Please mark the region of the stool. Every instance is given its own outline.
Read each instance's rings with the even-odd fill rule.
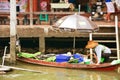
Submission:
[[[41,22],[42,21],[46,21],[47,23],[48,19],[48,14],[40,14],[39,18]]]

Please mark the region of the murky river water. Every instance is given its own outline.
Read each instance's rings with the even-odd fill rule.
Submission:
[[[95,71],[81,70],[65,69],[61,68],[57,68],[47,67],[35,65],[27,64],[28,63],[16,62],[18,63],[14,66],[17,67],[27,69],[38,71],[40,72],[21,71],[23,70],[14,70],[3,75],[0,75],[0,80],[120,80],[120,73],[117,72],[117,69],[116,71],[104,72]]]

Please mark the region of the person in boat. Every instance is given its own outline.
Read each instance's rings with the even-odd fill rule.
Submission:
[[[97,66],[99,63],[100,65],[101,59],[104,59],[104,62],[108,62],[109,60],[109,58],[111,54],[111,49],[104,45],[102,45],[95,41],[91,40],[90,42],[89,40],[86,46],[87,49],[93,49],[96,56],[96,62]]]

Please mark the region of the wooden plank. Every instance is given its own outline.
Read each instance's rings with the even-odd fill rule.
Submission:
[[[17,12],[17,14],[73,14],[77,13],[81,14],[85,14],[85,12],[50,12],[46,11],[48,12]],[[8,12],[3,12],[5,13],[1,12],[0,11],[0,15],[3,14],[11,14]]]
[[[29,69],[21,68],[10,66],[4,66],[4,69],[8,69],[6,68],[11,69],[20,70],[24,71],[33,72],[40,73],[44,73],[42,71],[38,71]],[[1,66],[1,65],[0,64],[0,66]]]
[[[115,33],[91,33],[94,35],[115,35]]]

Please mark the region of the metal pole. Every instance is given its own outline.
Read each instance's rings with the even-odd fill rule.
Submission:
[[[81,5],[79,3],[78,8],[78,14],[80,14]]]
[[[75,49],[75,44],[76,46],[75,40],[76,42],[75,36],[74,34],[73,41],[73,49]]]
[[[16,17],[16,1],[14,0],[10,0],[10,61],[11,63],[15,63],[16,61],[16,54],[15,56],[16,52],[15,54],[16,40],[16,32],[17,34],[16,29],[17,20]]]
[[[80,14],[80,7],[81,9],[80,5],[81,6],[79,3],[78,7],[78,11]]]

